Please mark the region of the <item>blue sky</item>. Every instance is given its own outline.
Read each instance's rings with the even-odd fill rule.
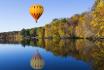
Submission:
[[[95,0],[0,0],[0,32],[2,32],[15,31],[20,30],[24,28],[31,28],[35,27],[44,26],[44,25],[49,23],[50,22],[55,18],[59,18],[70,17],[75,14],[79,14],[85,12],[85,11],[89,11],[94,3]],[[45,10],[43,14],[39,20],[38,19],[38,23],[35,23],[34,19],[30,16],[29,11],[29,7],[34,3],[38,3],[43,5]]]

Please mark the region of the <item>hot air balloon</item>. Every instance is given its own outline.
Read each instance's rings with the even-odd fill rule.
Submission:
[[[32,17],[35,19],[36,23],[37,23],[38,20],[43,13],[44,9],[42,5],[38,4],[34,4],[30,7],[29,11]]]
[[[43,68],[44,66],[44,61],[42,57],[37,50],[37,53],[34,55],[33,56],[30,62],[32,68],[35,69],[39,69],[39,70]]]

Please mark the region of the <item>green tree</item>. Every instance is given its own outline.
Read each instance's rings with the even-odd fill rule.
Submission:
[[[28,36],[30,36],[30,29],[26,29],[25,35]]]
[[[25,35],[26,29],[22,29],[21,32],[20,32],[23,37],[27,36]]]
[[[30,36],[35,37],[36,36],[36,32],[35,28],[32,28],[30,31]]]

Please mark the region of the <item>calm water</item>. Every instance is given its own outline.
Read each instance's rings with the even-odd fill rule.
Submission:
[[[14,42],[1,42],[0,47],[0,70],[35,70],[35,68],[38,68],[42,70],[103,70],[104,68],[104,41],[94,41],[94,42],[86,40],[41,40],[33,41],[25,40],[20,43],[16,42],[14,45]],[[31,60],[34,64],[34,65],[31,64]],[[43,65],[41,65],[43,60]]]

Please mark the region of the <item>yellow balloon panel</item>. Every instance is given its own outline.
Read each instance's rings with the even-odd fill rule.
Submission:
[[[30,13],[32,16],[36,21],[37,23],[37,21],[43,13],[44,9],[42,5],[38,4],[35,4],[31,6],[29,12],[30,10]]]

